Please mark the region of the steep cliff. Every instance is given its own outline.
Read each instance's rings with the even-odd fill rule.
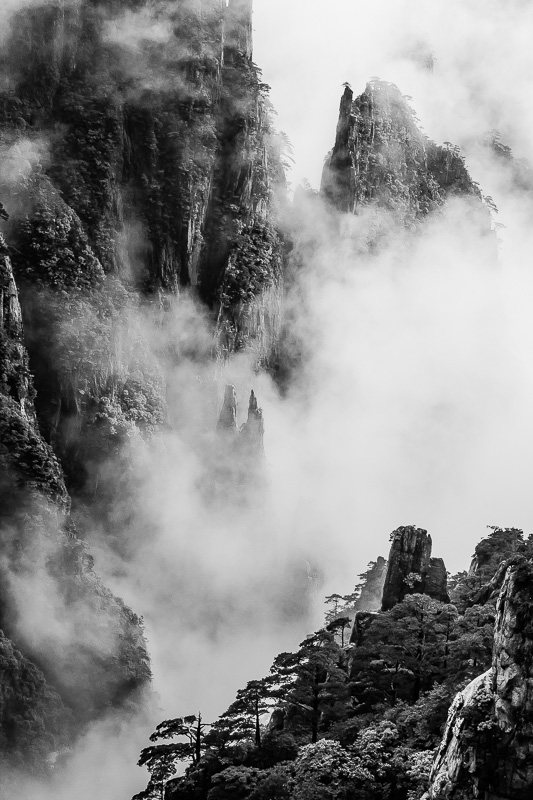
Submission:
[[[456,699],[451,709],[444,737],[432,771],[428,800],[470,800],[478,797],[487,800],[524,800],[531,797],[533,784],[533,563],[522,556],[520,562],[508,567],[498,601],[492,667],[488,672],[475,679]]]
[[[249,0],[199,0],[171,3],[114,2],[67,4],[57,1],[18,14],[11,20],[11,35],[3,52],[3,68],[15,84],[2,96],[2,128],[11,138],[46,136],[55,129],[46,173],[81,220],[98,259],[108,272],[135,267],[137,279],[154,289],[175,290],[180,286],[201,285],[203,297],[215,303],[237,235],[245,231],[251,235],[268,221],[272,189],[283,178],[267,108],[266,89],[252,60],[251,24],[252,4]],[[120,234],[131,224],[141,225],[146,239],[137,255],[139,264],[127,264]],[[217,230],[225,252],[215,260],[212,231]]]
[[[59,461],[40,433],[33,403],[35,393],[23,339],[22,313],[5,240],[0,236],[0,497],[0,763],[40,771],[50,766],[52,754],[64,749],[89,721],[101,716],[111,707],[133,699],[150,678],[150,668],[140,619],[106,589],[93,572],[92,560],[77,537],[76,530],[68,516],[70,502]]]
[[[400,528],[391,535],[392,544],[388,562],[388,567],[383,592],[382,610],[387,611],[409,594],[422,593],[442,602],[449,602],[449,597],[447,591],[447,574],[443,559],[431,558],[432,546],[432,541],[427,531],[409,526]]]
[[[364,92],[355,99],[351,88],[346,86],[341,102],[335,144],[325,164],[321,192],[335,207],[344,212],[357,213],[363,205],[373,202],[393,213],[402,224],[411,225],[444,202],[446,198],[455,194],[480,199],[481,195],[479,189],[470,177],[458,149],[451,145],[439,146],[427,138],[420,130],[414,113],[395,85],[375,79],[368,83]]]
[[[35,489],[63,508],[68,508],[68,498],[60,466],[51,448],[44,440],[39,431],[33,402],[35,393],[28,363],[28,357],[23,341],[22,314],[6,242],[0,234],[0,471],[5,497],[16,503],[12,492],[23,487],[26,492]],[[9,513],[10,503],[3,502],[0,511],[0,515]],[[7,491],[7,483],[12,484],[11,490]]]
[[[2,493],[0,513],[0,617],[2,659],[16,670],[10,684],[13,702],[0,702],[0,731],[17,731],[17,717],[34,698],[42,733],[14,735],[10,760],[31,760],[29,751],[43,741],[34,761],[42,768],[50,750],[82,731],[87,723],[137,698],[151,676],[141,620],[99,581],[74,519],[80,508],[94,514],[105,529],[115,500],[115,482],[101,480],[103,465],[119,459],[130,438],[150,436],[167,423],[167,387],[154,342],[185,294],[207,321],[211,342],[201,347],[200,360],[221,359],[239,349],[250,349],[257,363],[269,364],[278,335],[282,288],[283,244],[275,225],[276,193],[285,189],[281,139],[274,133],[267,88],[252,58],[252,0],[94,1],[43,0],[12,13],[2,34],[0,105],[0,486]],[[260,476],[263,450],[263,416],[252,391],[247,418],[231,443],[218,441],[208,489],[229,464],[235,491]],[[181,362],[178,347],[169,357]]]
[[[114,2],[66,4],[56,0],[14,14],[0,63],[9,80],[0,97],[0,128],[10,168],[0,193],[12,218],[5,229],[21,294],[28,350],[37,390],[36,408],[43,432],[62,461],[71,491],[97,491],[99,463],[117,450],[132,428],[146,435],[166,421],[165,380],[141,331],[130,352],[117,342],[117,329],[132,340],[129,321],[142,307],[154,316],[169,305],[166,297],[188,291],[208,307],[213,335],[213,353],[220,358],[245,347],[252,350],[258,363],[268,363],[274,352],[280,324],[284,247],[275,226],[275,195],[285,187],[280,140],[272,128],[268,91],[252,58],[252,3],[248,0],[185,0],[173,3]]]

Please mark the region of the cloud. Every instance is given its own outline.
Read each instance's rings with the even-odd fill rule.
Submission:
[[[95,724],[77,743],[69,754],[62,754],[50,779],[28,775],[3,770],[0,797],[5,800],[23,796],[29,800],[70,800],[74,797],[78,800],[92,800],[96,793],[103,798],[129,798],[145,786],[146,782],[140,769],[135,767],[140,750],[146,743],[147,734],[159,720],[152,714],[140,713],[135,716],[124,714],[119,717],[112,715],[106,720]]]
[[[48,163],[49,143],[41,137],[32,139],[23,137],[16,139],[12,145],[0,145],[0,183],[4,191],[14,188],[30,176],[36,167],[40,168]]]

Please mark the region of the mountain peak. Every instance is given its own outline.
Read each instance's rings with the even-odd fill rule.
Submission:
[[[438,146],[423,133],[408,100],[395,84],[373,77],[367,84],[364,91],[354,99],[351,87],[346,84],[341,100],[335,143],[324,167],[321,192],[338,210],[355,214],[366,204],[373,202],[390,211],[404,224],[412,223],[443,203],[447,196],[454,194],[470,195],[479,198],[480,192],[468,173],[459,150],[451,145]]]

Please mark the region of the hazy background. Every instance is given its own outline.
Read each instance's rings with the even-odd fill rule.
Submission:
[[[345,360],[331,352],[336,377],[351,390],[351,414],[341,413],[349,434],[338,441],[339,450],[346,449],[352,427],[362,426],[367,467],[353,482],[353,509],[363,528],[354,529],[354,545],[363,561],[378,544],[385,551],[388,527],[411,522],[428,528],[451,570],[463,566],[487,524],[518,525],[531,531],[533,519],[528,490],[533,432],[529,411],[532,370],[529,362],[533,335],[530,314],[533,289],[530,273],[530,200],[515,191],[501,165],[496,165],[477,145],[495,128],[519,158],[533,156],[531,85],[533,54],[527,39],[533,23],[533,7],[528,2],[383,0],[368,4],[337,0],[327,4],[312,0],[255,0],[255,57],[271,87],[280,127],[288,133],[295,150],[294,186],[305,177],[318,189],[324,156],[333,144],[342,83],[348,80],[358,95],[371,75],[392,81],[409,97],[427,135],[440,143],[448,140],[463,147],[472,176],[499,207],[500,271],[493,274],[454,244],[456,224],[441,232],[421,265],[407,262],[407,271],[381,272],[360,288],[361,279],[352,275],[353,293],[347,295],[345,284],[330,301],[331,315],[322,321],[330,338],[337,327],[338,342],[349,354]],[[365,419],[355,420],[361,395],[368,395]]]

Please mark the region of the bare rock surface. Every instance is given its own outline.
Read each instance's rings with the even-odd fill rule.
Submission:
[[[445,733],[432,770],[430,788],[425,800],[529,800],[533,795],[533,563],[525,558],[508,566],[498,600],[492,668],[476,679],[458,695],[451,708]]]
[[[383,594],[382,610],[386,611],[403,600],[407,594],[420,593],[427,594],[433,598],[442,602],[449,602],[446,585],[447,581],[446,569],[442,559],[431,558],[432,542],[431,537],[426,530],[409,526],[403,526],[392,533],[392,542]]]

